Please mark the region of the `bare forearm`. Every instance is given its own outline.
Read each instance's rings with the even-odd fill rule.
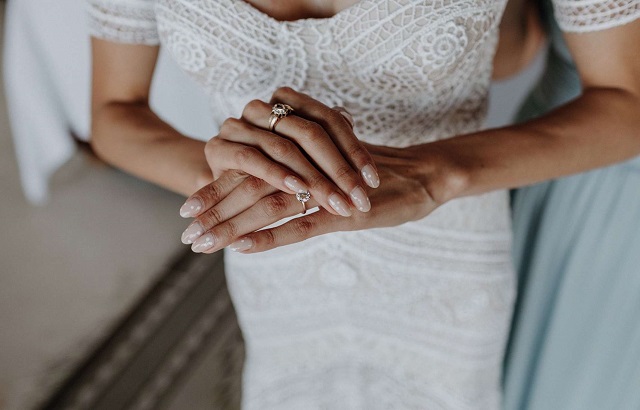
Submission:
[[[109,103],[95,110],[93,115],[92,146],[98,155],[107,162],[129,173],[178,193],[190,195],[212,179],[204,154],[204,142],[191,139],[182,135],[154,114],[146,103]]]
[[[442,199],[447,200],[456,197],[479,194],[499,189],[514,188],[590,170],[630,159],[640,154],[640,99],[636,95],[617,89],[587,89],[580,98],[538,119],[523,124],[465,135],[423,146],[424,152],[436,152],[436,162],[447,164],[443,168],[450,169],[456,180],[452,183],[447,181],[447,171],[439,172],[443,180],[435,182],[433,190],[443,192]]]

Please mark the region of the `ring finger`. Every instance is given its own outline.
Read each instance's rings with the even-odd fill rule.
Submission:
[[[251,176],[247,178],[223,199],[198,216],[186,229],[183,233],[181,239],[184,244],[191,244],[195,241],[207,231],[217,225],[239,214],[249,208],[261,199],[278,191],[278,190],[265,181],[256,177]]]
[[[285,218],[299,214],[302,210],[302,206],[295,196],[284,192],[277,192],[277,193],[267,196],[258,201],[255,205],[226,221],[211,228],[193,243],[192,250],[198,253],[212,253],[229,245],[241,237],[279,221]],[[311,199],[307,204],[307,208],[311,208],[319,205]]]
[[[215,161],[218,167],[229,169],[241,169],[250,174],[263,179],[280,189],[282,178],[281,174],[292,174],[281,169],[284,165],[299,176],[302,181],[294,177],[288,176],[284,181],[286,188],[294,193],[309,191],[320,204],[332,214],[348,217],[352,215],[350,203],[341,190],[313,165],[296,144],[288,139],[261,129],[243,121],[235,120],[222,130],[220,134],[221,140],[216,143],[215,152]],[[359,204],[358,208],[364,211],[370,210],[370,203],[363,189],[351,195],[352,202]],[[246,152],[247,148],[252,148],[251,157],[242,157],[239,162],[238,152]]]
[[[345,158],[332,139],[322,126],[314,122],[292,114],[281,119],[277,124],[277,133],[297,143],[302,149],[327,176],[344,192],[348,195],[357,209],[363,212],[368,212],[371,206],[368,196],[362,185],[358,174]],[[257,127],[268,130],[271,105],[257,100],[247,105],[243,113],[243,119]],[[346,122],[342,115],[338,114],[342,121]]]

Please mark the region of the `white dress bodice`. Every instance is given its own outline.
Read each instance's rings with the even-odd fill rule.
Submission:
[[[504,1],[486,0],[426,1],[404,0],[386,1],[364,0],[328,19],[307,19],[290,22],[277,21],[242,0],[202,0],[186,1],[159,0],[157,7],[158,32],[163,44],[180,64],[207,90],[212,99],[212,112],[218,121],[240,114],[245,104],[253,98],[267,100],[278,86],[292,86],[328,104],[345,106],[355,116],[357,135],[372,143],[402,146],[476,130],[483,119],[498,24]]]

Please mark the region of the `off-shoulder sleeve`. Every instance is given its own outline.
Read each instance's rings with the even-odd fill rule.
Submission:
[[[586,32],[602,30],[626,24],[640,17],[640,0],[553,0],[556,19],[561,29],[567,32]]]
[[[159,44],[155,14],[155,0],[88,0],[88,6],[90,33],[95,37],[116,42],[135,44],[155,45]]]

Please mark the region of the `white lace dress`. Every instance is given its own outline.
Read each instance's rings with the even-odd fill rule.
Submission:
[[[451,201],[423,220],[392,228],[330,234],[269,252],[253,255],[225,254],[228,282],[246,342],[247,354],[243,386],[243,408],[257,409],[497,409],[500,401],[500,369],[514,297],[514,278],[510,257],[511,236],[506,192]],[[91,0],[93,35],[115,41],[164,45],[182,68],[193,76],[211,97],[211,113],[218,123],[231,116],[239,116],[245,104],[253,98],[268,100],[277,86],[292,86],[330,105],[343,105],[354,115],[357,136],[371,143],[404,147],[478,130],[483,124],[492,62],[504,0],[363,0],[328,19],[308,19],[279,23],[242,0]],[[580,1],[559,0],[568,20]]]

